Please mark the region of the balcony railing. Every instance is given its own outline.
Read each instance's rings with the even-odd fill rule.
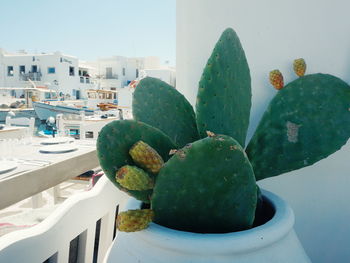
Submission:
[[[33,81],[41,81],[42,73],[40,72],[33,72],[31,73],[21,73],[19,77],[20,79],[20,80],[24,81],[28,81],[28,79],[32,80]]]

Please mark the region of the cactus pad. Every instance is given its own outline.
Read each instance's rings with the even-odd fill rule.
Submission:
[[[271,102],[246,150],[248,156],[252,164],[254,171],[257,180],[277,175],[311,165],[340,149],[347,141],[350,135],[350,88],[348,84],[338,78],[331,75],[323,74],[314,74],[303,76],[288,84],[280,91],[277,94]]]
[[[185,97],[173,87],[166,83],[156,78],[147,77],[141,80],[136,89],[133,96],[133,102],[132,106],[134,119],[148,124],[159,129],[169,136],[179,147],[181,147],[199,138],[194,112],[192,107]]]
[[[149,190],[143,191],[130,191],[122,187],[115,179],[116,172],[125,165],[136,165],[129,154],[130,148],[137,142],[141,140],[145,142],[157,151],[159,154],[165,161],[169,159],[169,151],[176,147],[169,137],[159,130],[144,123],[132,120],[118,120],[110,123],[103,127],[97,139],[97,153],[99,160],[101,166],[108,178],[119,188],[126,191],[141,201],[148,202],[150,194],[153,192]]]
[[[197,124],[200,135],[202,138],[206,137],[206,131],[211,131],[215,133],[228,135],[234,138],[244,147],[249,122],[251,103],[251,81],[249,67],[245,55],[238,37],[232,29],[226,29],[221,36],[214,49],[211,56],[208,61],[201,78],[197,96],[196,108]]]
[[[218,233],[235,231],[249,228],[253,223],[256,206],[257,196],[256,184],[252,168],[242,148],[233,138],[223,135],[216,135],[195,142],[178,151],[163,167],[158,174],[151,201],[151,206],[155,214],[155,222],[170,228],[194,232]]]

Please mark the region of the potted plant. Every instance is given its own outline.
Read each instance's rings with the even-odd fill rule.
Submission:
[[[238,37],[232,29],[226,29],[217,43],[203,73],[199,85],[195,113],[189,102],[176,89],[157,79],[145,78],[138,85],[134,93],[133,104],[133,120],[121,120],[110,123],[101,130],[97,143],[98,156],[104,172],[115,185],[140,201],[136,203],[132,200],[128,206],[131,210],[120,213],[117,220],[119,231],[111,254],[115,253],[122,262],[309,262],[293,230],[294,217],[290,208],[283,200],[271,193],[260,190],[255,181],[310,165],[338,150],[350,136],[350,86],[334,76],[323,74],[304,75],[306,66],[303,60],[295,60],[294,67],[299,78],[284,87],[282,74],[277,70],[270,72],[270,81],[279,91],[271,102],[248,146],[244,149],[251,107],[251,84],[249,67]]]

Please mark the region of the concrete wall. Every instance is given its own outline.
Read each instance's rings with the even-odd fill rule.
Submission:
[[[247,57],[252,77],[253,104],[248,138],[252,135],[268,103],[276,92],[268,82],[268,74],[270,70],[278,68],[283,72],[286,84],[295,78],[291,64],[295,58],[304,57],[308,66],[308,73],[320,72],[333,74],[350,83],[350,20],[348,16],[350,2],[343,0],[324,1],[314,0],[303,1],[299,0],[288,1],[268,0],[263,1],[257,0],[248,1],[240,0],[177,0],[177,88],[194,104],[198,84],[202,71],[211,52],[222,31],[228,27],[233,27],[239,36]],[[314,262],[350,262],[350,251],[348,247],[350,240],[350,228],[348,223],[350,216],[350,192],[348,188],[350,181],[350,142],[335,154],[312,166],[274,178],[264,180],[261,185],[285,198],[292,206],[296,215],[296,230],[308,254]]]

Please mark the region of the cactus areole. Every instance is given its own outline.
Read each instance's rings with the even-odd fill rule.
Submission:
[[[302,58],[294,61],[294,69],[299,77],[288,84],[284,85],[282,73],[276,69],[270,73],[271,84],[278,89],[276,96],[272,100],[248,146],[244,149],[250,114],[251,101],[250,72],[243,48],[236,33],[231,29],[226,29],[222,34],[207,63],[199,83],[196,107],[195,112],[185,97],[169,85],[156,78],[145,78],[138,85],[134,94],[133,108],[134,120],[119,120],[108,124],[101,130],[97,142],[98,159],[105,173],[115,186],[141,201],[149,204],[151,210],[130,212],[121,214],[118,221],[120,231],[139,231],[147,227],[150,221],[172,229],[201,233],[224,233],[244,230],[252,227],[254,222],[260,221],[265,210],[256,181],[267,177],[274,176],[310,165],[324,158],[338,150],[348,141],[350,133],[350,88],[348,84],[336,77],[325,74],[305,75],[306,63]]]

